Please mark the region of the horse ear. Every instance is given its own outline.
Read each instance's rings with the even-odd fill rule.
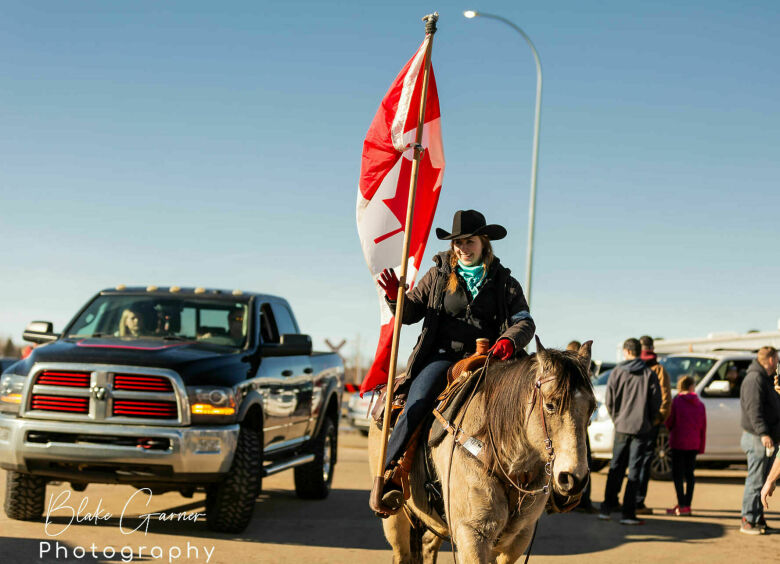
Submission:
[[[538,354],[538,352],[540,352],[545,351],[545,347],[542,344],[538,335],[535,335],[536,349]]]
[[[590,369],[591,355],[591,348],[593,341],[589,340],[582,344],[579,349],[578,355],[582,361],[586,368]]]

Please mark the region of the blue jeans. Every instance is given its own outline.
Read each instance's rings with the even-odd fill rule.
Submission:
[[[432,411],[436,397],[446,388],[446,374],[448,369],[452,364],[452,360],[444,355],[436,355],[431,360],[413,379],[408,394],[405,407],[402,413],[399,417],[388,441],[385,469],[389,468],[392,463],[402,456],[412,435],[423,421]]]
[[[743,430],[741,441],[741,447],[747,456],[747,474],[742,504],[742,517],[751,524],[764,523],[764,511],[760,499],[760,493],[769,472],[773,459],[766,456],[766,451],[759,436]]]
[[[622,514],[624,518],[636,518],[636,502],[640,481],[641,466],[648,450],[653,448],[652,433],[634,435],[616,432],[613,447],[613,453],[605,489],[604,500],[601,507],[601,513],[608,513],[618,505],[618,496],[627,467],[628,475],[623,500]]]

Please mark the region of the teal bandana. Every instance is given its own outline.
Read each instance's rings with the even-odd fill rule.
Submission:
[[[467,266],[458,259],[458,264],[456,267],[456,271],[464,280],[473,298],[475,297],[485,280],[485,268],[483,263],[475,266]]]

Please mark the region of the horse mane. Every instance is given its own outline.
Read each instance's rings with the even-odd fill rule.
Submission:
[[[506,461],[500,469],[496,455],[510,447],[513,452],[530,454],[525,425],[526,406],[532,399],[536,381],[556,375],[553,391],[544,397],[547,402],[553,401],[556,405],[558,415],[570,409],[574,394],[581,389],[592,395],[593,391],[587,368],[576,352],[551,349],[544,349],[538,353],[511,361],[490,363],[482,387],[484,402],[483,422],[477,435],[487,439],[487,470],[492,473],[500,473],[502,467],[509,471],[516,462],[522,464],[526,459]]]

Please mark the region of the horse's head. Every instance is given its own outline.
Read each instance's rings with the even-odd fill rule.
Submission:
[[[543,456],[547,455],[545,439],[550,438],[555,457],[552,467],[552,477],[553,495],[568,497],[577,496],[584,490],[589,478],[586,447],[586,438],[588,422],[596,404],[589,376],[592,341],[587,341],[577,352],[544,349],[537,337],[536,372],[536,382],[540,383],[534,406],[528,405],[530,415],[526,429],[527,439],[531,448],[542,451]]]
[[[586,445],[587,424],[596,403],[589,377],[591,340],[576,352],[545,349],[537,339],[537,353],[529,357],[491,364],[483,386],[484,404],[483,420],[479,435],[485,437],[489,446],[485,454],[487,470],[500,478],[523,484],[525,488],[536,488],[551,483],[554,501],[566,501],[579,495],[587,484],[588,476]]]

